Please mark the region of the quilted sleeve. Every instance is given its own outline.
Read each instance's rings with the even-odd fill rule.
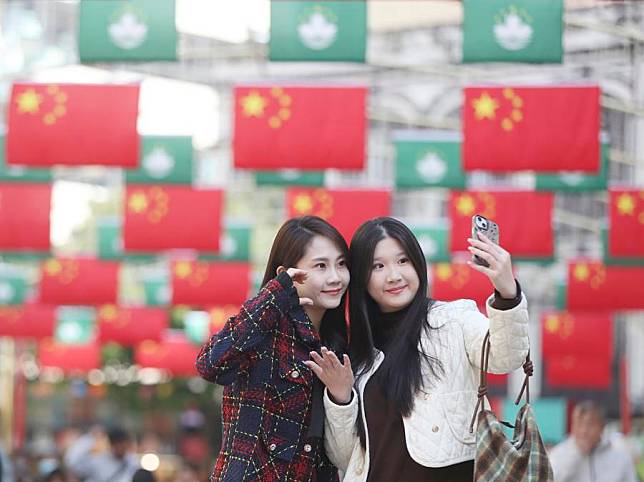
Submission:
[[[240,368],[252,361],[266,338],[277,325],[279,320],[286,315],[295,306],[299,303],[296,290],[289,275],[285,271],[269,282],[261,289],[256,297],[245,302],[236,316],[230,318],[220,332],[213,335],[201,349],[196,361],[196,367],[200,375],[206,380],[223,385],[227,385],[233,382],[236,378]]]
[[[508,373],[520,367],[525,360],[529,349],[527,301],[523,293],[520,303],[513,308],[506,310],[499,310],[492,307],[493,296],[486,301],[487,317],[480,313],[473,302],[461,306],[461,314],[460,319],[462,324],[466,351],[470,362],[474,366],[480,369],[480,360],[483,340],[489,328],[491,347],[488,370],[492,373]]]
[[[354,448],[359,439],[355,426],[358,415],[358,398],[357,393],[353,389],[352,399],[350,403],[346,405],[339,405],[330,400],[326,387],[324,393],[325,421],[325,429],[324,436],[325,448],[330,461],[338,468],[342,471],[346,472]]]

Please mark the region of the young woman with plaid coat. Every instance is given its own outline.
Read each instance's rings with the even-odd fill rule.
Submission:
[[[211,479],[224,482],[257,481],[325,482],[338,480],[337,470],[327,458],[323,445],[324,413],[322,384],[303,363],[313,351],[320,351],[322,344],[340,354],[345,352],[347,336],[344,313],[345,295],[349,280],[347,243],[336,229],[318,217],[307,216],[288,220],[278,232],[274,241],[261,289],[256,297],[245,302],[238,315],[229,319],[224,328],[203,346],[197,359],[197,368],[202,377],[225,387],[222,402],[223,442]]]
[[[472,300],[462,300],[446,303],[429,299],[426,261],[416,238],[404,224],[392,218],[380,218],[363,223],[351,241],[350,344],[351,363],[341,363],[334,354],[322,349],[322,356],[314,353],[308,364],[326,385],[325,395],[326,421],[325,441],[330,459],[344,472],[344,481],[364,481],[375,482],[397,480],[456,482],[472,481],[475,450],[475,434],[469,432],[469,422],[476,404],[480,354],[484,338],[489,329],[491,344],[489,368],[493,373],[506,373],[521,366],[528,352],[528,318],[526,300],[513,276],[510,256],[504,249],[485,238],[470,241],[470,251],[488,261],[489,267],[471,265],[474,269],[488,276],[496,292],[486,302],[488,317],[480,313]],[[354,370],[358,377],[354,385]]]

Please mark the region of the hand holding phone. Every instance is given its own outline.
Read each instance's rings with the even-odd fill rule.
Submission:
[[[480,239],[477,233],[482,233],[492,242],[498,245],[499,241],[499,227],[495,222],[477,214],[477,215],[472,216],[471,233],[471,237],[474,239]],[[473,263],[486,267],[489,267],[489,263],[484,259],[477,255],[473,255],[472,258]]]

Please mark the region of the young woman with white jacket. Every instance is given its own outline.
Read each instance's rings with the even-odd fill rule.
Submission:
[[[489,372],[506,373],[522,366],[529,348],[527,302],[513,276],[509,253],[482,236],[480,240],[469,239],[470,251],[486,260],[490,267],[471,264],[472,268],[488,276],[495,290],[486,303],[488,318],[480,313],[472,300],[440,302],[428,298],[427,266],[422,251],[412,232],[402,223],[392,218],[385,217],[368,221],[359,228],[351,241],[350,332],[350,359],[345,355],[342,363],[331,351],[322,347],[321,354],[311,353],[312,360],[305,362],[325,384],[325,444],[329,458],[344,474],[343,481],[472,481],[475,450],[475,433],[470,433],[469,424],[477,399],[479,362],[483,340],[489,329],[491,344]]]

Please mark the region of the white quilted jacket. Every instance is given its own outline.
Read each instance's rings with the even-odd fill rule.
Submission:
[[[477,399],[478,377],[482,344],[486,331],[490,331],[491,349],[488,370],[493,373],[507,373],[521,367],[529,349],[527,302],[524,295],[519,305],[509,310],[497,310],[490,305],[492,297],[486,303],[489,319],[480,313],[472,300],[461,300],[445,303],[436,303],[430,311],[429,322],[432,327],[441,328],[420,339],[426,353],[438,357],[444,366],[444,375],[432,385],[426,383],[424,392],[416,396],[412,413],[403,419],[406,444],[410,456],[421,465],[429,467],[442,467],[473,459],[475,455],[475,433],[469,433],[469,424]],[[384,360],[384,354],[378,351],[374,365],[371,370],[359,379],[356,385],[360,397],[354,392],[351,403],[344,405],[333,404],[325,390],[324,402],[326,411],[325,444],[329,458],[344,474],[344,482],[366,481],[369,467],[369,441],[367,432],[366,451],[362,449],[355,427],[358,412],[358,400],[362,404],[366,383]],[[363,422],[366,426],[364,406],[362,406]]]

